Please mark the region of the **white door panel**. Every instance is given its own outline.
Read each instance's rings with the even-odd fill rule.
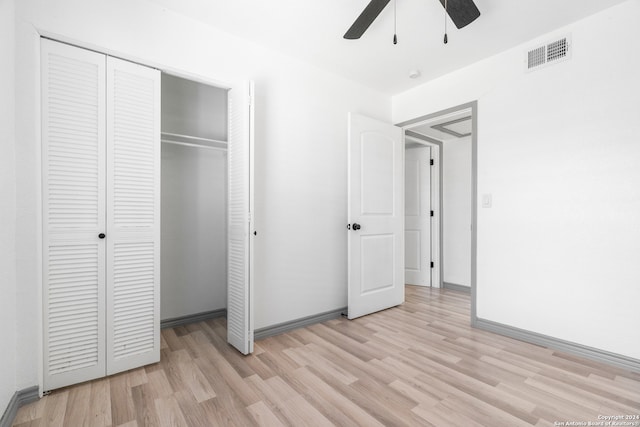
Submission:
[[[367,141],[360,144],[361,156],[361,177],[360,181],[361,187],[361,215],[394,215],[394,182],[393,178],[394,168],[394,140],[385,134],[373,132],[363,132],[360,136],[361,141]]]
[[[362,276],[360,294],[363,296],[394,287],[394,259],[395,241],[393,233],[384,235],[367,235],[362,237],[360,241],[361,253],[361,264],[362,268],[361,275]]]
[[[160,353],[160,173],[160,72],[154,69],[107,56],[107,172],[107,270],[107,376],[112,374],[159,361]]]
[[[229,110],[228,117],[229,122],[228,165],[228,260],[227,341],[243,354],[252,353],[254,340],[252,307],[253,303],[253,249],[252,238],[254,211],[254,106],[252,101],[254,86],[252,81],[229,90],[228,101]]]
[[[356,114],[349,114],[349,156],[348,211],[350,226],[348,233],[349,278],[348,291],[348,314],[351,319],[400,304],[404,301],[404,219],[403,168],[404,154],[401,128]]]
[[[105,372],[105,242],[97,236],[105,230],[105,56],[52,41],[43,39],[41,47],[42,88],[43,252],[43,288],[44,390],[49,390],[103,376]]]
[[[421,267],[420,261],[421,257],[420,247],[421,241],[420,230],[409,230],[405,229],[405,267],[406,271],[419,271]],[[406,283],[412,283],[410,282],[405,279]]]
[[[431,153],[431,148],[426,146],[406,150],[405,158],[405,280],[407,284],[426,286],[431,286],[431,167],[430,163]]]

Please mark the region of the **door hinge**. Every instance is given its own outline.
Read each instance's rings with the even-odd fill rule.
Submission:
[[[432,209],[430,212],[430,216],[433,217],[434,216],[434,212]]]
[[[430,159],[430,165],[433,166],[434,164],[434,159]]]
[[[430,268],[434,268],[434,263],[432,260],[430,263]]]

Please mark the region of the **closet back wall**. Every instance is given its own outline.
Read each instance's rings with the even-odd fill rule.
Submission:
[[[162,142],[162,152],[161,195],[162,199],[161,222],[162,255],[161,260],[161,320],[167,320],[226,308],[226,215],[227,157],[225,151]],[[177,139],[200,145],[202,140],[167,136],[167,133],[185,135],[190,137],[226,140],[226,91],[194,82],[162,74],[162,130],[167,139]]]
[[[162,131],[224,141],[227,137],[227,94],[226,90],[163,73],[162,78]]]

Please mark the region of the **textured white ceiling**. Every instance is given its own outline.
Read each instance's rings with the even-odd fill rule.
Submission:
[[[344,40],[342,36],[370,0],[149,0],[166,8],[206,23],[238,36],[309,62],[388,94],[398,93],[497,53],[619,3],[625,0],[474,0],[482,15],[474,22],[458,31],[449,19],[449,44],[443,45],[444,11],[438,0],[396,0],[398,45],[393,45],[393,0],[359,40]],[[408,74],[411,69],[420,69],[421,77],[409,80]]]

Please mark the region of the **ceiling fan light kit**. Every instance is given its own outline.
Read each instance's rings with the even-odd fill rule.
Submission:
[[[445,10],[445,30],[444,43],[448,43],[448,38],[446,32],[446,16],[448,15],[459,30],[468,25],[480,16],[480,12],[475,4],[472,0],[439,0]],[[344,39],[359,39],[391,0],[371,0],[344,35]],[[397,37],[394,33],[394,44],[397,44]],[[394,19],[394,28],[395,26],[395,17]]]

